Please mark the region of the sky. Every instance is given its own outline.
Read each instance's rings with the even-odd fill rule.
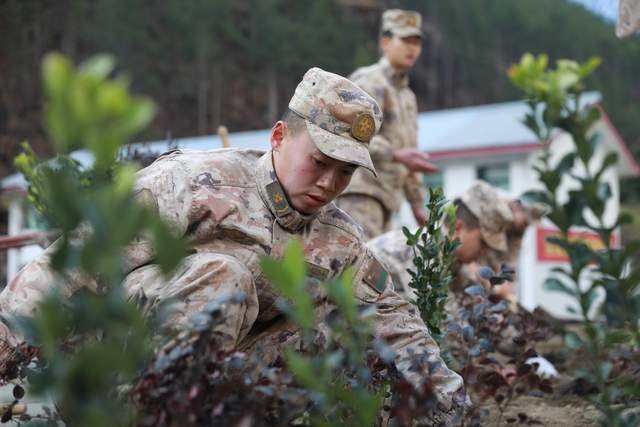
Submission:
[[[618,0],[571,0],[574,2],[583,5],[595,13],[600,15],[611,21],[616,21],[618,12]]]

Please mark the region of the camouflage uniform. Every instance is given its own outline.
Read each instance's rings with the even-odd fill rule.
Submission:
[[[425,196],[420,174],[411,172],[403,164],[393,161],[392,155],[395,150],[406,148],[417,148],[417,104],[415,95],[408,85],[409,81],[408,74],[394,69],[385,56],[375,64],[357,69],[349,78],[373,96],[382,109],[384,120],[381,130],[370,142],[370,153],[378,175],[377,179],[366,170],[358,170],[343,195],[338,198],[338,206],[350,214],[364,229],[366,237],[370,239],[388,231],[392,214],[400,209],[404,194],[412,207],[423,207]],[[400,37],[415,35],[421,36],[421,17],[418,13],[396,10],[388,10],[383,15],[382,30],[388,30]]]
[[[635,32],[640,31],[640,0],[620,0],[619,5],[619,10],[618,19],[616,27],[616,35],[621,38],[629,36]]]
[[[517,272],[518,265],[523,236],[526,230],[526,225],[523,229],[518,230],[511,226],[506,230],[506,251],[502,251],[491,249],[476,262],[481,265],[486,265],[491,267],[496,271],[500,269],[503,264]],[[523,204],[522,208],[527,218],[527,225],[538,222],[545,213],[545,206],[539,203]],[[517,287],[517,280],[513,280],[512,285],[514,294],[516,293]],[[503,199],[504,203],[509,204],[520,201],[508,199]]]
[[[303,247],[314,299],[321,306],[325,298],[324,288],[313,284],[339,275],[348,267],[353,267],[356,299],[363,304],[376,304],[378,308],[374,317],[374,334],[386,340],[397,353],[397,366],[414,385],[421,384],[426,374],[409,370],[410,353],[428,353],[430,361],[440,362],[439,350],[422,321],[409,304],[394,292],[389,280],[380,280],[384,272],[379,263],[361,242],[361,229],[350,217],[331,203],[312,215],[302,215],[290,205],[276,175],[271,152],[236,149],[205,151],[179,150],[163,155],[150,166],[138,172],[136,188],[139,199],[156,210],[176,232],[190,239],[194,253],[187,257],[169,280],[164,280],[153,260],[152,248],[145,239],[131,244],[125,256],[127,264],[123,286],[127,294],[152,306],[169,299],[175,302],[177,309],[170,324],[185,324],[188,317],[197,313],[209,302],[219,300],[232,292],[243,292],[246,296],[243,304],[226,304],[224,322],[216,327],[228,348],[247,338],[252,327],[257,329],[281,315],[275,304],[278,295],[266,279],[259,265],[261,255],[280,259],[288,242],[295,237]],[[379,126],[381,116],[376,102],[345,78],[315,68],[307,71],[288,107],[304,118],[310,135],[317,148],[326,155],[373,169],[365,145]],[[38,303],[53,286],[54,278],[48,267],[50,247],[42,257],[26,266],[0,295],[0,309],[3,316],[32,315]],[[447,410],[456,411],[463,406],[465,395],[462,379],[440,363],[440,369],[429,378],[441,382],[438,392],[440,400]],[[78,275],[61,280],[63,294],[67,297],[83,286],[95,288],[95,281]],[[0,337],[13,346],[22,341],[0,322]]]

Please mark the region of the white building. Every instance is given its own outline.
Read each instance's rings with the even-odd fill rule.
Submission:
[[[543,147],[521,122],[528,108],[523,101],[487,105],[421,113],[419,117],[419,147],[429,153],[433,162],[440,166],[442,173],[425,176],[425,185],[442,185],[448,198],[453,199],[464,191],[477,179],[483,179],[500,188],[513,197],[517,197],[526,191],[541,187],[532,168]],[[544,237],[553,231],[551,224],[544,221],[539,225],[530,227],[524,238],[519,268],[520,300],[525,307],[532,308],[539,305],[556,315],[565,316],[567,301],[562,294],[546,292],[542,285],[552,267],[564,263],[564,255],[544,242]],[[43,250],[33,243],[38,226],[34,215],[25,203],[26,184],[21,175],[17,174],[3,179],[0,185],[1,197],[9,211],[8,236],[0,237],[0,250],[11,247],[8,251],[7,275],[9,279],[15,275],[19,268]],[[608,221],[619,213],[619,179],[640,175],[640,167],[604,111],[596,127],[603,137],[595,155],[600,159],[609,151],[619,152],[619,163],[605,174],[613,193],[607,208]],[[161,153],[172,147],[196,149],[208,149],[221,147],[221,142],[217,135],[135,145],[139,150]],[[234,147],[268,149],[270,130],[233,133],[229,135],[230,145]],[[549,146],[555,160],[572,148],[571,136],[559,132]],[[396,219],[397,224],[412,225],[412,215],[406,205]],[[589,93],[582,97],[586,103],[596,103],[601,99],[598,93]],[[76,158],[85,165],[92,161],[86,153],[76,153]],[[573,184],[567,179],[562,188],[565,192]],[[575,230],[581,237],[598,244],[591,236],[586,236]],[[614,238],[620,242],[619,234]]]

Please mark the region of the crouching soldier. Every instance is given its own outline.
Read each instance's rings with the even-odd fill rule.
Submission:
[[[375,100],[348,79],[313,67],[305,75],[295,91],[283,119],[274,124],[270,136],[271,150],[265,153],[252,150],[228,149],[205,151],[175,151],[163,156],[137,174],[136,190],[139,199],[157,211],[177,232],[190,240],[194,252],[185,258],[172,276],[165,280],[154,261],[153,248],[144,240],[132,243],[125,254],[126,268],[123,288],[129,296],[140,296],[151,305],[170,299],[179,303],[170,321],[172,325],[186,325],[188,319],[213,301],[220,301],[230,293],[241,291],[247,296],[242,304],[223,304],[223,321],[214,328],[227,349],[235,348],[251,331],[281,315],[275,304],[278,296],[261,271],[259,261],[263,255],[281,259],[285,247],[292,238],[299,240],[304,250],[305,260],[314,279],[325,280],[339,275],[349,268],[353,268],[355,296],[361,305],[375,305],[373,333],[395,350],[398,370],[416,387],[430,380],[429,373],[411,370],[411,356],[427,353],[430,360],[441,362],[436,376],[444,378],[437,394],[443,414],[461,414],[467,401],[462,379],[442,363],[437,347],[421,319],[408,302],[395,292],[382,267],[361,239],[361,230],[349,216],[335,206],[333,201],[348,185],[354,172],[361,167],[376,173],[368,151],[369,142],[381,126],[381,111]],[[57,279],[62,281],[62,295],[69,297],[81,288],[97,289],[96,280],[78,274],[56,279],[48,266],[53,248],[48,248],[41,257],[26,266],[0,295],[1,316],[32,316],[39,303],[52,289]],[[0,364],[6,361],[24,339],[0,321]],[[316,302],[320,305],[324,296],[317,295]]]
[[[497,192],[487,183],[479,181],[459,197],[453,201],[457,208],[457,216],[454,237],[460,240],[460,246],[455,250],[454,254],[456,261],[452,267],[453,280],[449,288],[454,292],[460,292],[471,282],[477,282],[480,278],[476,272],[476,268],[469,266],[489,251],[496,251],[503,254],[507,249],[507,230],[513,219],[511,211],[507,203],[499,197]],[[395,290],[409,300],[414,298],[414,290],[409,285],[411,277],[406,269],[413,269],[413,249],[407,245],[405,237],[401,230],[393,230],[367,242],[367,246],[382,263],[391,276],[394,284]]]

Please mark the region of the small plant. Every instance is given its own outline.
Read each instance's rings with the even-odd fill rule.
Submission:
[[[29,196],[48,224],[60,237],[48,251],[50,255],[51,282],[41,284],[54,292],[37,306],[35,318],[29,319],[8,319],[38,351],[20,359],[23,366],[4,373],[5,379],[28,376],[32,394],[48,393],[55,400],[64,419],[74,425],[114,426],[131,424],[134,415],[113,393],[116,386],[130,382],[151,356],[152,322],[145,320],[132,302],[128,302],[120,286],[125,269],[123,253],[129,243],[144,236],[152,241],[156,249],[155,260],[165,273],[171,271],[181,259],[185,246],[161,221],[156,213],[136,203],[133,191],[135,165],[116,164],[118,150],[152,119],[154,107],[148,99],[130,96],[126,78],[109,78],[115,64],[110,56],[99,56],[91,59],[74,70],[72,64],[60,54],[50,54],[44,59],[43,73],[46,102],[45,125],[58,155],[53,161],[40,162],[28,147],[16,160],[16,164],[30,182]],[[87,148],[95,159],[91,166],[83,167],[69,157],[71,151]],[[39,365],[34,369],[24,365],[37,355]]]
[[[487,287],[479,283],[467,283],[462,292],[454,294],[454,300],[448,304],[449,312],[446,323],[447,332],[446,341],[450,353],[454,357],[474,402],[474,409],[470,411],[467,418],[471,425],[481,424],[484,416],[488,415],[487,401],[492,400],[496,405],[499,412],[497,423],[499,425],[506,410],[517,398],[534,390],[550,393],[552,389],[551,382],[538,376],[527,362],[530,358],[537,356],[534,346],[535,342],[545,340],[549,333],[548,324],[536,316],[523,310],[511,311],[506,301],[496,295],[492,295]],[[505,267],[497,273],[488,267],[481,267],[480,276],[487,281],[489,287],[513,280],[513,272]],[[509,358],[505,362],[504,354]]]
[[[315,426],[372,425],[394,417],[406,426],[419,419],[434,425],[443,414],[438,412],[435,384],[425,381],[423,390],[416,390],[393,365],[395,353],[383,343],[373,339],[368,318],[371,308],[364,309],[357,304],[348,272],[342,278],[323,284],[315,283],[306,276],[304,259],[299,244],[294,242],[287,247],[282,262],[266,258],[262,262],[263,271],[282,295],[279,305],[284,314],[267,328],[266,340],[260,341],[265,347],[252,343],[245,351],[221,351],[217,336],[211,332],[215,324],[221,320],[220,304],[241,303],[243,295],[231,295],[228,300],[211,303],[195,320],[194,327],[184,332],[164,346],[133,387],[131,399],[140,412],[139,425],[186,425],[249,424],[259,426],[311,425]],[[318,304],[311,296],[310,286],[321,286],[329,299]],[[424,365],[430,363],[425,355],[418,355],[410,362],[418,369],[428,372]],[[266,345],[275,345],[279,354],[276,358]],[[434,373],[438,372],[439,366],[433,366]]]
[[[415,289],[417,298],[414,302],[433,336],[438,342],[448,366],[457,370],[462,376],[475,405],[466,415],[466,421],[473,425],[479,424],[489,410],[483,406],[489,398],[495,402],[500,412],[499,423],[505,410],[516,397],[536,388],[551,390],[550,381],[541,381],[524,361],[536,354],[530,346],[533,341],[544,339],[546,329],[528,313],[511,313],[507,302],[495,296],[490,296],[487,288],[477,283],[465,283],[461,293],[449,292],[449,285],[453,278],[454,251],[461,244],[453,238],[456,221],[455,205],[445,206],[446,202],[441,187],[431,190],[427,206],[430,216],[426,224],[412,234],[407,228],[403,229],[408,245],[413,249],[415,270],[408,270],[411,276],[410,286]],[[489,267],[480,268],[481,275],[490,287],[512,280],[514,272],[505,267],[497,274]],[[509,363],[500,362],[495,353],[506,346],[511,350]],[[507,365],[514,366],[512,379],[505,376]]]
[[[312,425],[338,426],[343,425],[373,425],[382,404],[383,389],[382,384],[375,384],[371,367],[380,357],[387,363],[393,360],[396,354],[382,343],[373,341],[370,323],[367,319],[367,311],[363,312],[357,304],[352,283],[352,275],[348,272],[339,279],[331,281],[325,285],[329,300],[336,308],[327,314],[324,320],[328,329],[325,333],[314,330],[315,312],[311,294],[306,285],[305,266],[302,249],[294,240],[286,249],[284,262],[279,262],[266,258],[261,263],[263,270],[273,285],[285,299],[280,301],[280,309],[301,328],[303,340],[302,351],[292,348],[286,350],[285,359],[297,382],[310,392],[314,404],[310,409]],[[371,342],[377,347],[378,351],[372,353]]]
[[[304,413],[310,402],[309,392],[303,388],[295,385],[293,374],[281,364],[268,365],[259,350],[249,354],[237,351],[222,351],[220,337],[211,332],[214,326],[222,320],[221,304],[237,304],[243,301],[245,295],[235,294],[224,300],[211,303],[194,319],[193,326],[176,337],[163,347],[135,383],[130,393],[130,400],[140,412],[138,424],[142,426],[252,425],[259,426],[287,426]]]
[[[582,64],[568,60],[558,60],[556,69],[547,69],[548,61],[545,55],[534,57],[528,54],[508,71],[512,82],[524,92],[530,107],[525,123],[542,142],[548,143],[553,131],[559,129],[571,134],[575,148],[555,163],[547,143],[539,165],[535,169],[545,190],[528,192],[528,197],[547,205],[549,209],[547,216],[560,231],[560,236],[546,239],[563,249],[569,257],[569,265],[554,268],[553,275],[545,283],[545,288],[566,294],[574,300],[578,309],[568,309],[580,317],[584,326],[584,333],[580,336],[574,333],[566,334],[566,345],[572,349],[585,351],[589,366],[577,372],[578,376],[592,385],[597,392],[587,398],[602,412],[601,424],[608,426],[634,426],[640,423],[639,416],[625,410],[640,400],[639,374],[640,360],[640,334],[638,326],[640,321],[640,268],[632,264],[640,249],[640,242],[634,241],[619,249],[612,247],[612,235],[617,228],[631,221],[631,216],[623,213],[610,222],[605,221],[606,202],[612,197],[611,188],[604,178],[604,173],[618,161],[616,153],[607,153],[601,161],[596,160],[596,149],[602,136],[591,129],[601,115],[595,106],[580,103],[585,80],[600,64],[599,58],[593,58]],[[576,225],[597,234],[605,248],[599,251],[593,250],[583,241],[570,239],[570,231]],[[599,289],[606,292],[606,302],[601,308],[593,307]],[[570,181],[573,186],[566,199],[562,197],[560,185]]]
[[[415,289],[416,299],[414,303],[418,309],[433,338],[442,346],[443,342],[443,334],[442,325],[446,317],[446,307],[449,285],[453,278],[451,267],[454,261],[454,252],[460,243],[452,238],[455,230],[456,216],[456,206],[452,204],[445,206],[447,201],[443,194],[443,187],[429,188],[429,200],[426,205],[429,216],[428,221],[413,233],[403,226],[403,232],[407,240],[407,244],[413,249],[415,270],[408,269],[411,278],[409,286]],[[444,223],[448,225],[444,230]]]

